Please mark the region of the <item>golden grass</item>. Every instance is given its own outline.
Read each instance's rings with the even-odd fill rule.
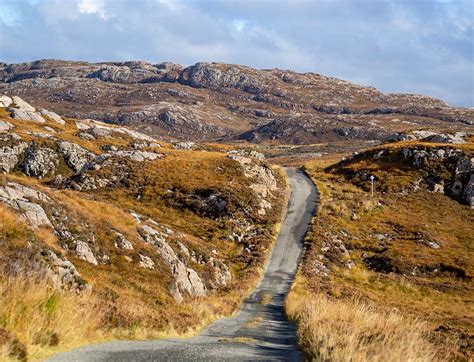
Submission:
[[[5,276],[0,276],[0,294],[2,302],[0,304],[0,326],[10,332],[26,346],[29,359],[35,360],[40,359],[53,350],[58,349],[70,348],[84,343],[92,338],[97,339],[97,331],[101,318],[101,314],[90,294],[76,294],[54,290],[44,282],[34,281],[23,278],[9,278]],[[0,359],[7,358],[5,348],[0,355]]]
[[[307,356],[314,360],[325,361],[425,361],[438,360],[436,347],[428,341],[427,336],[428,329],[425,323],[403,315],[395,310],[382,310],[372,305],[356,299],[348,300],[340,300],[332,299],[321,293],[309,294],[303,285],[300,276],[287,298],[285,303],[287,315],[298,322],[298,336],[299,342]]]

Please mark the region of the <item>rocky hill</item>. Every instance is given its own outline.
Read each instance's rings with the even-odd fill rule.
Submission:
[[[397,132],[404,132],[420,128],[443,130],[473,130],[474,113],[472,109],[450,107],[443,101],[424,96],[403,94],[384,94],[372,87],[367,87],[313,73],[299,73],[277,69],[259,70],[244,66],[218,63],[199,63],[185,68],[176,63],[117,62],[93,63],[51,60],[41,60],[35,62],[16,64],[0,64],[0,93],[22,96],[38,107],[49,109],[69,117],[84,119],[88,118],[128,126],[152,136],[164,139],[174,138],[194,140],[241,140],[260,143],[265,142],[300,144],[344,140],[382,140]]]
[[[300,274],[288,301],[289,315],[300,321],[300,343],[308,354],[331,360],[350,354],[354,359],[370,360],[382,350],[384,358],[396,360],[406,358],[407,353],[415,351],[431,360],[471,360],[474,353],[474,315],[471,307],[474,271],[473,265],[474,205],[474,143],[472,137],[459,144],[448,143],[453,137],[428,136],[422,141],[414,139],[381,145],[336,162],[322,158],[307,164],[307,169],[320,190],[320,207],[306,240],[306,250]],[[374,194],[371,193],[371,176],[374,176]]]
[[[256,278],[276,231],[275,226],[280,220],[284,198],[284,182],[277,169],[269,166],[258,153],[240,149],[218,148],[190,143],[167,144],[123,126],[109,125],[98,121],[66,118],[48,110],[36,108],[19,97],[0,96],[0,171],[4,173],[0,181],[0,265],[2,298],[12,298],[16,290],[7,284],[11,277],[44,280],[56,290],[81,295],[87,292],[89,307],[94,300],[95,319],[101,330],[131,331],[135,325],[152,333],[171,331],[184,332],[219,314],[231,312]],[[61,322],[55,331],[53,314],[38,323],[21,326],[12,314],[0,307],[3,316],[0,333],[16,335],[28,348],[41,349],[43,339],[54,333],[56,343],[67,344],[71,342]],[[35,306],[46,301],[31,302],[26,291],[25,308],[39,314]],[[189,313],[190,302],[196,309],[200,299],[203,303],[199,312]],[[81,303],[77,308],[77,314],[86,313]],[[13,298],[10,305],[24,303]],[[28,312],[21,312],[21,318],[28,318]]]

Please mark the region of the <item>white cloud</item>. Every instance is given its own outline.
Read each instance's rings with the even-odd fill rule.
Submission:
[[[102,0],[81,0],[78,4],[78,9],[80,13],[87,14],[93,14],[98,15],[101,19],[106,20],[109,16],[105,9],[104,1]]]

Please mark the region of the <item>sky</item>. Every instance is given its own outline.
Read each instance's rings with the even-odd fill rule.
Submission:
[[[0,0],[0,61],[13,63],[44,59],[84,60],[93,62],[104,61],[144,60],[154,63],[173,61],[187,66],[201,61],[209,61],[242,64],[254,67],[290,69],[301,72],[314,72],[376,87],[385,93],[396,92],[424,94],[440,98],[453,105],[474,107],[474,0],[246,0]]]

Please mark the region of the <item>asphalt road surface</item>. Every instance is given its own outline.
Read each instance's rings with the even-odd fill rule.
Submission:
[[[296,328],[294,324],[287,321],[284,315],[284,298],[290,287],[295,275],[302,249],[304,237],[317,204],[318,196],[316,188],[311,181],[302,171],[292,168],[287,168],[291,190],[287,214],[267,265],[264,276],[257,288],[244,302],[235,317],[221,319],[213,323],[198,336],[187,339],[174,339],[147,341],[117,341],[90,345],[54,356],[48,361],[202,361],[283,360],[288,361],[301,360],[301,355],[296,342]]]

